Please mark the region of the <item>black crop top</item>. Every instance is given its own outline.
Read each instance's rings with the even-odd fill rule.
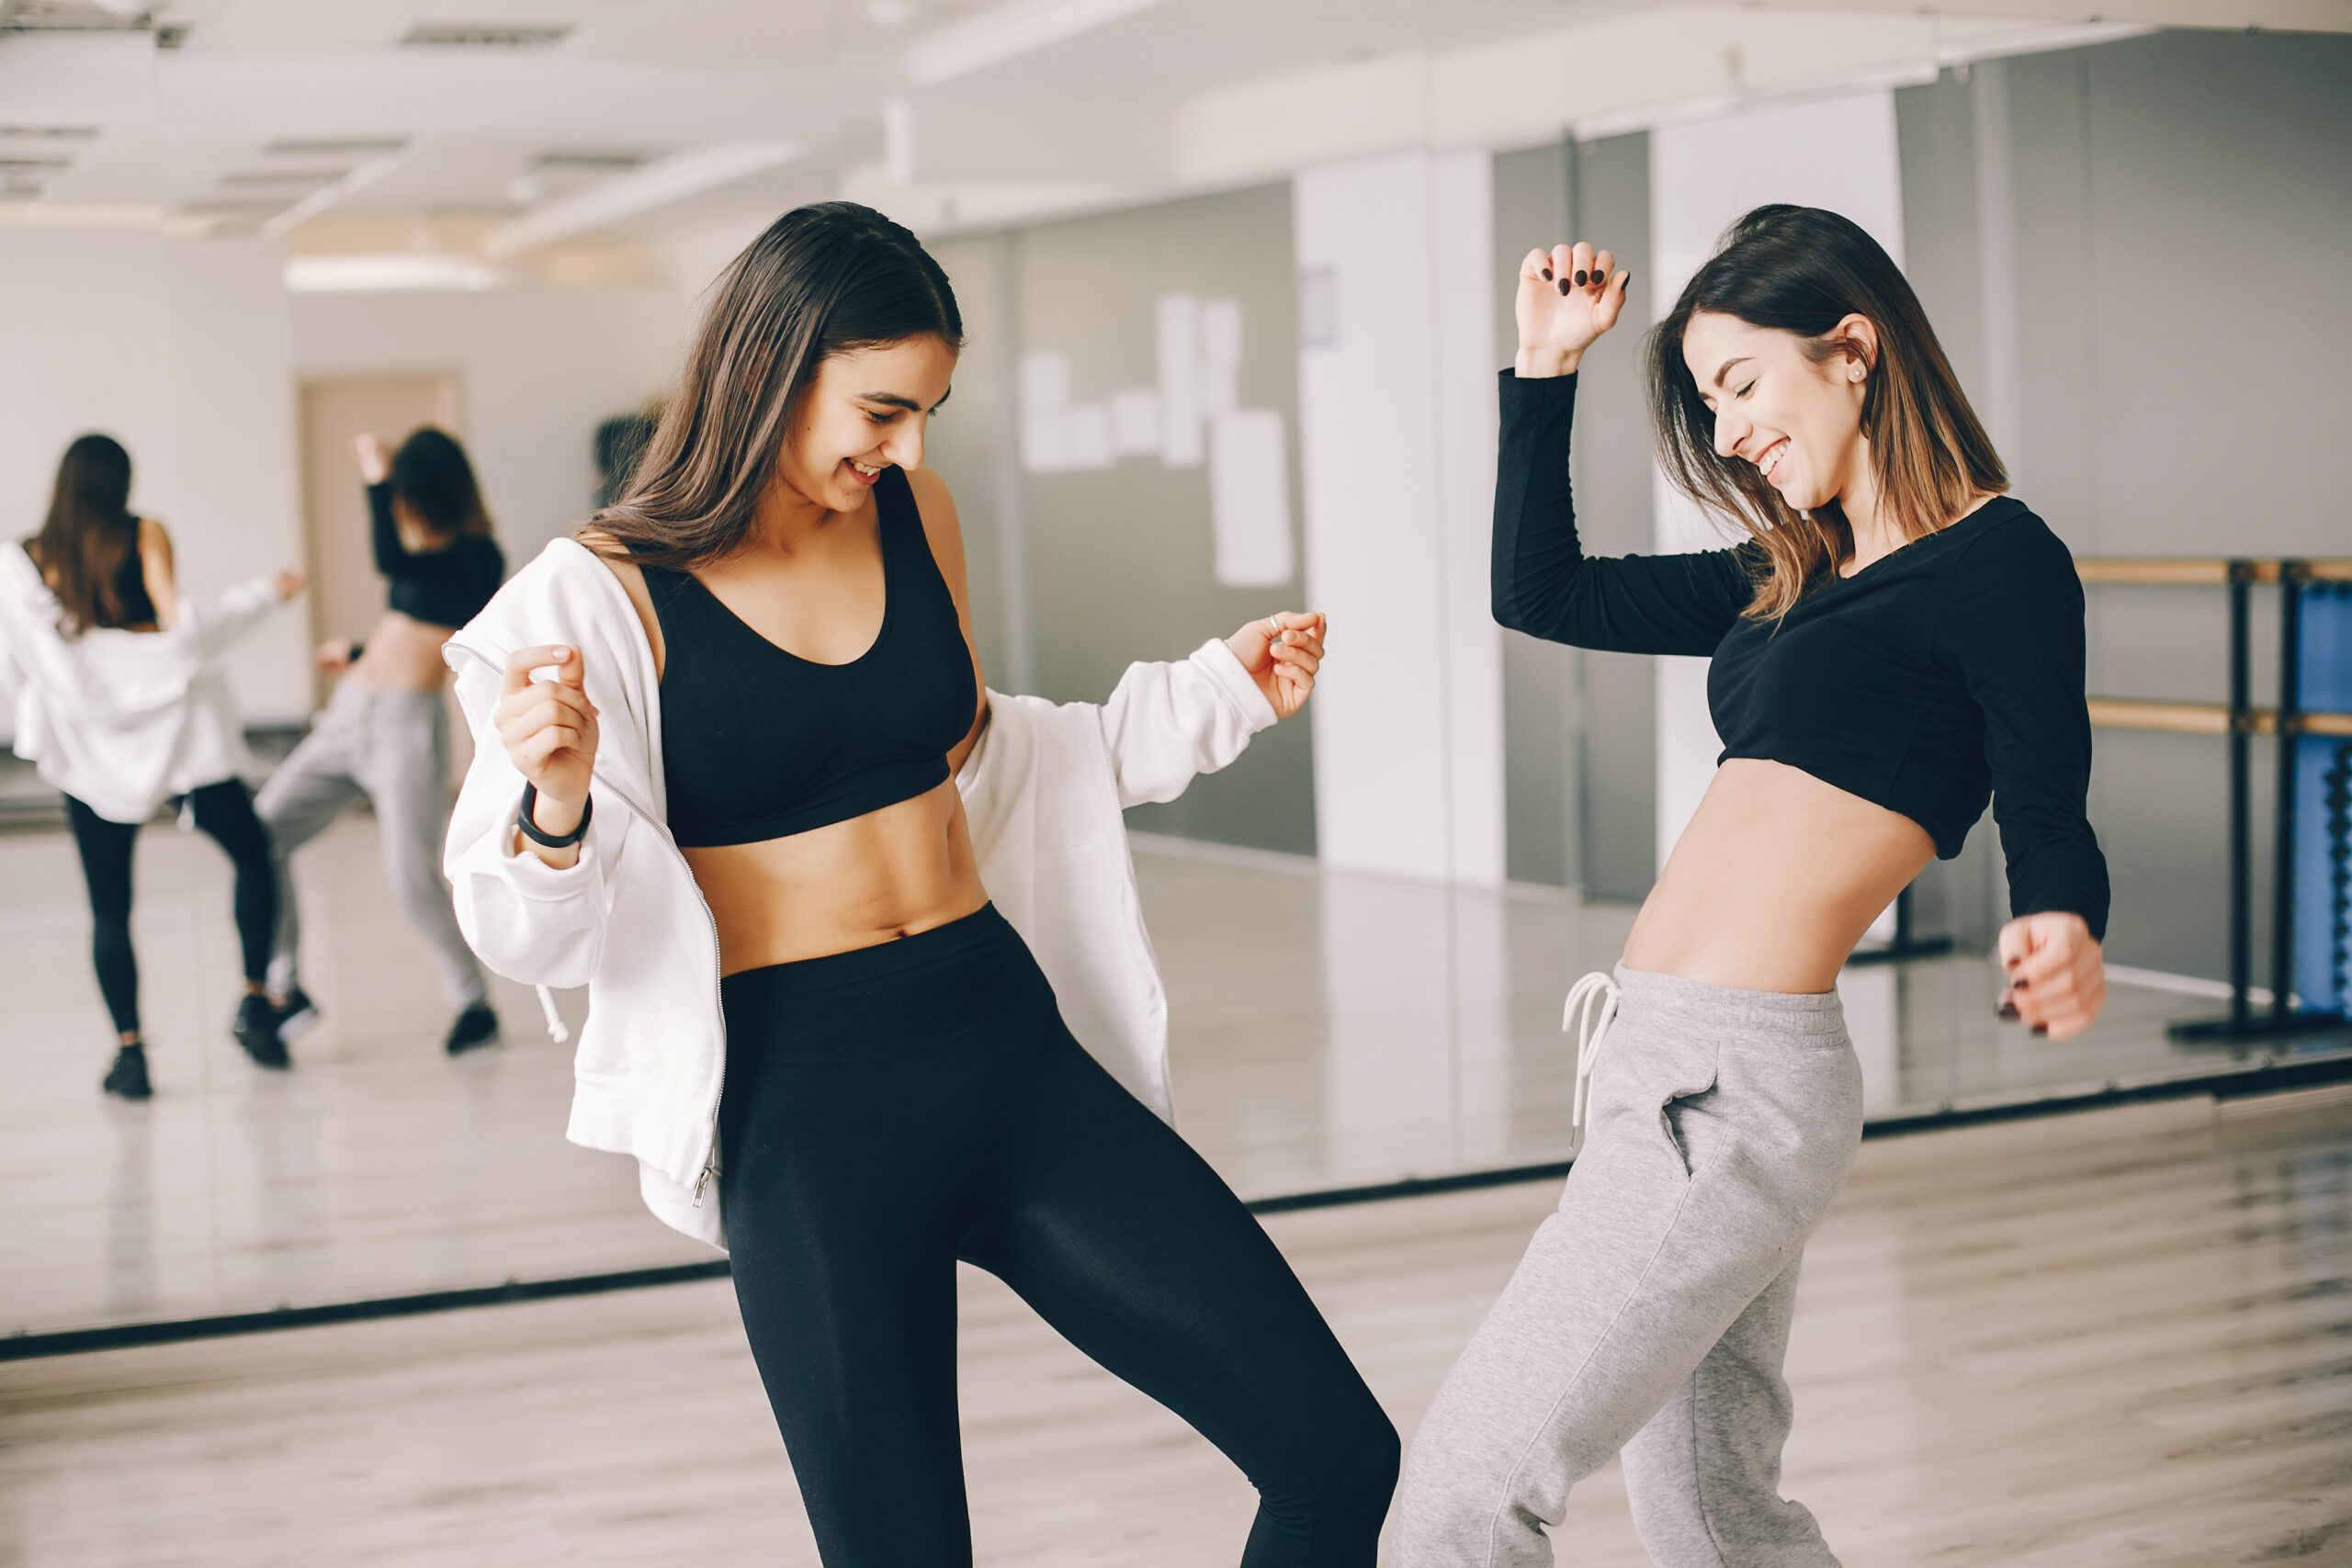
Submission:
[[[145,581],[142,556],[137,541],[138,525],[134,520],[134,543],[116,573],[114,586],[121,615],[119,626],[126,628],[151,626],[159,623],[159,615]]]
[[[392,505],[392,486],[387,481],[368,487],[377,569],[390,580],[388,606],[420,622],[455,628],[469,623],[498,591],[503,577],[503,553],[487,535],[462,534],[445,549],[411,553],[401,541]]]
[[[885,612],[880,631],[864,655],[843,665],[808,661],[778,648],[735,615],[689,573],[647,568],[643,573],[662,628],[666,656],[660,685],[668,824],[678,845],[702,847],[752,842],[796,834],[854,818],[925,793],[948,778],[946,755],[971,729],[978,704],[976,672],[951,592],[933,559],[904,471],[886,468],[875,488],[885,581]]]
[[[2072,910],[2103,940],[2110,898],[2106,865],[2085,812],[2092,745],[2085,695],[2084,598],[2070,553],[2041,520],[2014,498],[1997,497],[1948,527],[1883,557],[1849,578],[1825,576],[1779,621],[1745,616],[1763,555],[1756,545],[1694,554],[1586,559],[1577,538],[1567,468],[1576,377],[1521,380],[1504,371],[1492,568],[1493,610],[1503,626],[1555,641],[1612,651],[1713,657],[1707,690],[1723,756],[1781,761],[1918,823],[1945,860],[1956,856],[1990,795],[2005,851],[2013,914]]]

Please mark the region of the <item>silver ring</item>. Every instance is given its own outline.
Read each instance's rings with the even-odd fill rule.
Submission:
[[[1267,623],[1268,634],[1270,638],[1279,637],[1282,632],[1282,628],[1278,617],[1270,617]]]

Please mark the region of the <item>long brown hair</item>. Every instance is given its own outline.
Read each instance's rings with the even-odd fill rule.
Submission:
[[[460,443],[438,428],[424,425],[408,435],[393,457],[389,476],[393,496],[436,536],[447,541],[462,535],[489,536],[492,530],[473,468]]]
[[[132,463],[126,449],[110,436],[92,432],[72,441],[61,460],[48,513],[29,549],[62,608],[61,632],[73,638],[94,627],[127,627],[131,624],[119,587],[123,566],[139,546],[139,520],[129,509]]]
[[[687,356],[681,378],[620,501],[594,514],[591,526],[616,540],[640,564],[685,570],[723,557],[741,544],[770,484],[797,402],[829,355],[933,334],[955,349],[963,346],[962,321],[947,276],[909,231],[868,208],[836,200],[805,206],[784,214],[722,272]]]
[[[1880,505],[1907,543],[1937,531],[1956,518],[1977,494],[2007,489],[2007,470],[1969,403],[1911,287],[1882,247],[1851,220],[1823,209],[1779,204],[1757,208],[1737,221],[1654,333],[1649,346],[1651,407],[1664,469],[1671,483],[1704,508],[1731,517],[1745,528],[1765,558],[1748,615],[1782,615],[1821,575],[1852,558],[1851,527],[1835,501],[1805,513],[1792,508],[1751,463],[1716,454],[1713,418],[1684,358],[1683,337],[1692,316],[1704,310],[1797,335],[1815,362],[1858,357],[1855,344],[1831,333],[1846,315],[1861,314],[1876,326],[1878,349],[1866,383],[1860,426],[1869,444]]]

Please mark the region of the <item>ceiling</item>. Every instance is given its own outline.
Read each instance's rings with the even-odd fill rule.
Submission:
[[[982,226],[1265,179],[1313,162],[1408,145],[1505,146],[1660,122],[1766,97],[1929,76],[1940,65],[2171,25],[2352,29],[2352,0],[1964,0],[1931,14],[1905,0],[1686,6],[1607,0],[0,0],[0,218],[27,222],[155,221],[188,233],[277,233],[299,254],[416,249],[543,267],[599,254],[624,271],[650,237],[757,221],[790,203],[839,194],[875,203],[928,231]]]

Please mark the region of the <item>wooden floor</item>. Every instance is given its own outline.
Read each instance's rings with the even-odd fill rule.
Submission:
[[[506,1042],[453,1063],[438,1047],[449,1016],[424,950],[387,896],[371,818],[356,814],[339,822],[295,858],[305,918],[307,977],[326,1021],[297,1043],[290,1075],[257,1071],[226,1036],[237,984],[226,862],[208,840],[155,825],[141,835],[136,925],[157,1099],[128,1107],[96,1092],[112,1043],[87,964],[88,918],[71,842],[62,832],[0,833],[0,1036],[11,1070],[0,1104],[0,1334],[205,1315],[672,1264],[709,1256],[645,1213],[630,1162],[564,1144],[571,1054],[546,1038],[526,988],[493,981]],[[1239,1192],[1257,1197],[1556,1160],[1565,1153],[1572,1064],[1557,1025],[1565,987],[1621,950],[1632,910],[1533,889],[1484,892],[1319,871],[1310,863],[1157,840],[1138,844],[1138,881],[1168,987],[1179,1126]],[[1873,1115],[2211,1070],[2228,1055],[2166,1042],[2162,1023],[2211,1004],[2120,985],[2097,1029],[2062,1045],[1995,1025],[1986,964],[1966,956],[1848,972],[1840,983]]]
[[[1852,1568],[2077,1568],[2352,1562],[2352,1096],[2314,1090],[2229,1111],[2193,1101],[1877,1142],[1809,1254],[1791,1364],[1800,1414],[1786,1475]],[[672,1288],[435,1317],[0,1365],[0,1562],[33,1568],[323,1565],[812,1564],[815,1555],[724,1284]],[[1252,1504],[1246,1484],[1202,1441],[1060,1344],[991,1280],[967,1273],[963,1292],[964,1411],[978,1559],[985,1563],[1193,1567],[1234,1560]],[[1555,1196],[1544,1186],[1277,1216],[1269,1223],[1400,1427],[1408,1430]],[[1577,1493],[1560,1557],[1587,1568],[1642,1562],[1612,1469]]]

